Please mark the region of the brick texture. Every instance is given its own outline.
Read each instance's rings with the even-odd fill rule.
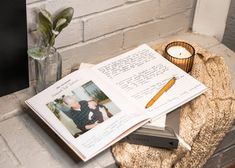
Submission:
[[[0,167],[7,168],[16,168],[20,167],[29,168],[42,168],[40,167],[49,168],[79,167],[84,168],[101,168],[109,166],[109,164],[114,164],[114,160],[110,153],[108,156],[108,152],[102,154],[98,157],[93,158],[91,162],[77,162],[73,161],[67,153],[53,141],[53,139],[31,118],[26,114],[22,114],[24,115],[17,116],[0,123]],[[104,162],[104,158],[106,158],[108,162]]]
[[[60,50],[61,54],[63,57],[63,70],[64,74],[66,74],[70,72],[71,68],[78,66],[81,62],[83,62],[96,63],[100,61],[109,57],[116,52],[118,52],[122,49],[123,36],[121,32],[120,32],[105,36],[104,37],[93,40],[86,43],[82,43],[77,45],[74,45],[70,47],[64,48]]]
[[[174,14],[182,12],[188,9],[193,8],[194,5],[195,7],[196,0],[160,0],[160,17],[162,18],[167,17]]]
[[[187,31],[191,26],[195,4],[195,0],[184,1],[178,0],[175,1],[169,0],[92,0],[27,0],[28,41],[29,47],[36,43],[31,32],[36,30],[36,21],[37,23],[36,11],[40,8],[45,8],[53,14],[66,7],[74,7],[74,16],[72,22],[61,33],[56,40],[55,47],[70,54],[62,54],[66,63],[71,61],[71,67],[75,64],[77,64],[81,61],[88,61],[95,62],[92,60],[97,60],[103,54],[111,54],[117,51],[124,50],[139,44],[153,40],[156,40],[157,38],[173,34],[182,31]],[[107,44],[105,39],[108,39],[116,34],[119,34],[119,39],[118,46],[116,42],[113,44],[109,44],[107,48],[103,47]],[[94,46],[98,45],[89,49],[85,49],[84,53],[77,48],[85,48],[90,45]],[[68,72],[68,66],[62,69],[65,70],[64,74]],[[96,52],[101,44],[102,51]],[[93,53],[87,57],[86,53]],[[74,61],[74,57],[79,61]],[[113,45],[117,47],[109,47]],[[80,57],[76,58],[78,54]],[[31,79],[35,79],[32,76]]]
[[[18,167],[20,166],[20,162],[16,156],[14,154],[8,144],[4,137],[0,135],[0,151],[1,155],[0,153],[1,158],[0,161],[0,165],[4,165],[4,166],[9,168]]]
[[[1,122],[8,119],[9,118],[17,114],[19,112],[15,109],[19,109],[20,102],[18,100],[16,95],[12,94],[11,95],[7,95],[3,97],[1,97],[0,106],[1,107],[0,114],[0,122]],[[11,103],[5,103],[7,102],[13,102]]]
[[[45,5],[44,1],[42,1],[38,3],[32,3],[34,4],[27,5],[27,22],[28,30],[31,31],[35,30],[36,28],[37,19],[36,15],[39,8],[44,8],[45,6]]]
[[[74,44],[81,42],[83,39],[83,25],[80,19],[75,19],[64,29],[62,31],[59,35],[56,40],[55,46],[58,48]]]
[[[189,25],[191,24],[192,20],[190,16],[190,12],[192,11],[186,11],[186,12],[174,15],[164,19],[158,20],[138,26],[133,28],[127,29],[124,33],[124,48],[128,48],[137,45],[150,41],[152,41],[160,37],[160,36],[164,36],[176,33],[180,31],[187,31]]]
[[[156,16],[157,8],[158,4],[156,0],[151,0],[149,1],[143,1],[126,6],[120,7],[110,11],[104,12],[98,15],[93,15],[89,17],[87,17],[83,19],[84,23],[84,39],[85,41],[96,37],[125,28],[139,24],[148,21],[152,20]]]
[[[72,6],[74,9],[74,16],[75,18],[78,17],[91,14],[94,13],[103,11],[114,7],[119,6],[125,3],[125,0],[52,0],[47,2],[46,7],[49,11],[54,12],[55,12],[59,9],[63,8],[67,6]]]
[[[31,123],[33,124],[35,123],[30,122],[29,118],[24,118],[24,116],[20,117],[15,117],[8,120],[0,123],[0,133],[5,140],[5,144],[1,143],[1,148],[4,147],[4,148],[9,147],[8,153],[11,151],[15,156],[8,161],[14,163],[6,163],[9,164],[13,164],[16,166],[18,164],[23,167],[41,167],[41,166],[43,162],[45,166],[58,167],[59,165],[60,164],[52,159],[52,155],[44,148],[40,142],[41,141],[37,131],[35,130],[37,133],[35,134],[31,134],[30,129],[25,129],[28,127],[32,126]],[[33,160],[29,160],[28,158],[32,158],[31,157],[35,158]],[[14,136],[16,138],[11,138]]]
[[[28,4],[40,1],[40,0],[26,0],[26,4]],[[44,0],[41,0],[42,1]]]

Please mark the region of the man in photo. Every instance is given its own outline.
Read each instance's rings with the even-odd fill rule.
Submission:
[[[80,101],[77,101],[74,97],[70,96],[65,96],[63,99],[64,103],[68,105],[70,108],[70,110],[65,114],[69,117],[70,117],[77,126],[78,128],[84,132],[85,132],[88,130],[94,128],[97,124],[98,126],[98,120],[97,122],[96,118],[92,118],[93,115],[89,107],[88,106],[88,102],[84,100]]]

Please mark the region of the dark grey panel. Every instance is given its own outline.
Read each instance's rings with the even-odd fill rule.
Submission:
[[[7,1],[6,0],[1,2],[0,19],[0,96],[28,87],[29,80],[28,77],[28,67],[27,46],[27,34],[26,11],[26,4],[25,0],[21,0]]]

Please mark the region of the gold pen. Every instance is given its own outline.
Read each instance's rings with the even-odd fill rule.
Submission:
[[[176,80],[176,77],[174,77],[168,81],[158,93],[157,91],[157,95],[156,93],[153,98],[146,104],[145,108],[148,108],[153,105],[156,100],[165,92],[171,88],[174,84]]]

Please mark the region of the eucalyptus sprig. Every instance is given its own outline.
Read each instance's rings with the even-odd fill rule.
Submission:
[[[45,9],[41,9],[38,14],[38,19],[37,30],[40,34],[42,42],[43,43],[39,46],[32,48],[28,49],[28,52],[29,56],[30,56],[37,59],[44,56],[48,50],[49,49],[54,46],[56,37],[57,37],[64,28],[68,26],[72,19],[74,11],[72,7],[68,7],[60,12],[56,15],[52,16],[52,14],[48,11]]]

